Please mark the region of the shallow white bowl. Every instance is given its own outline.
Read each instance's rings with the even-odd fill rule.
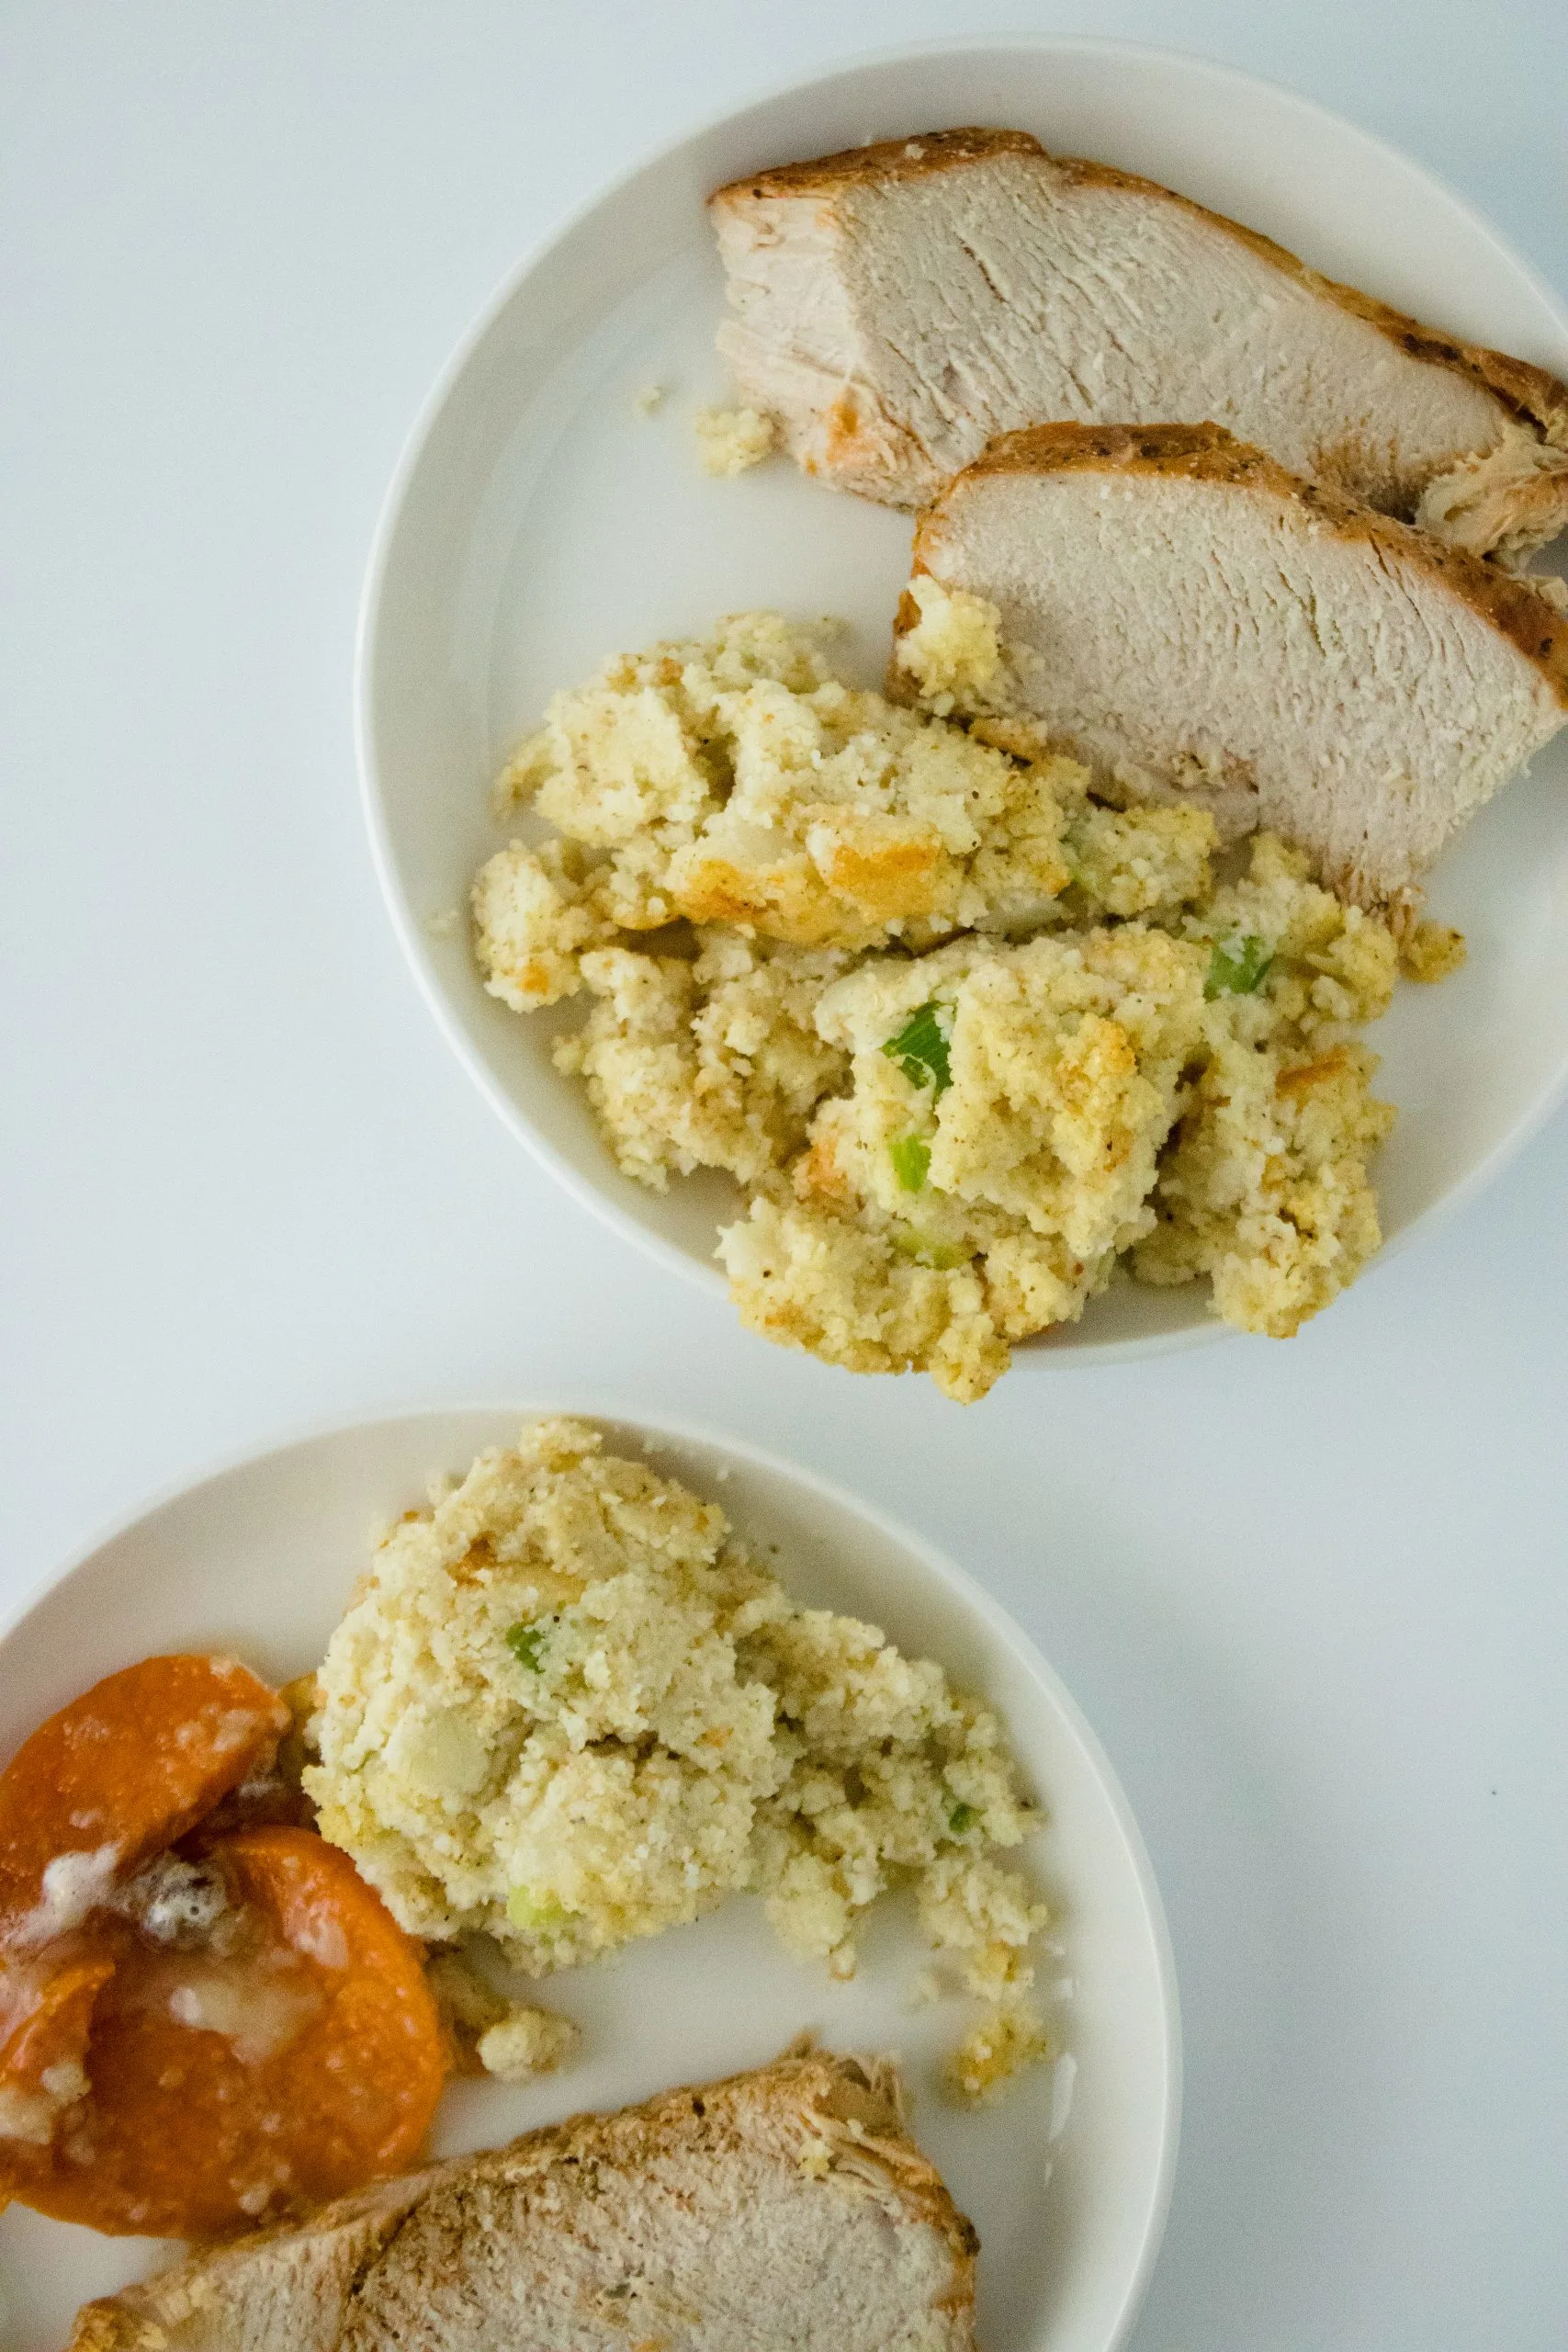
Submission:
[[[461,922],[433,937],[429,919],[465,906],[473,871],[502,839],[487,816],[489,780],[558,686],[581,681],[607,652],[706,628],[719,613],[751,605],[846,616],[864,682],[878,678],[909,549],[908,518],[812,485],[782,462],[726,483],[701,479],[694,464],[691,412],[726,389],[712,346],[722,288],[702,202],[712,187],[754,166],[953,123],[1000,123],[1032,130],[1047,146],[1136,169],[1268,232],[1320,267],[1450,329],[1568,372],[1568,320],[1523,266],[1459,199],[1404,157],[1304,100],[1224,67],[1123,45],[1010,38],[902,53],[846,67],[736,113],[651,160],[581,214],[510,280],[434,392],[389,495],[362,610],[357,710],[362,775],[375,855],[397,932],[445,1035],[502,1118],[573,1193],[627,1238],[716,1288],[714,1227],[737,1200],[726,1179],[694,1178],[659,1197],[618,1174],[599,1139],[580,1087],[551,1069],[549,1039],[578,1010],[519,1019],[481,990]],[[1430,902],[1470,936],[1470,968],[1438,990],[1405,989],[1374,1036],[1401,1122],[1377,1171],[1385,1235],[1396,1243],[1495,1175],[1546,1115],[1568,1077],[1568,744],[1562,741],[1483,814],[1442,865]],[[1202,1286],[1164,1293],[1125,1284],[1092,1305],[1083,1319],[1019,1351],[1025,1366],[1137,1352],[1218,1334]],[[670,388],[652,419],[633,407],[638,388]]]
[[[994,1702],[1049,1822],[1023,1856],[1055,1908],[1061,1953],[1042,1969],[1068,2060],[1028,2077],[1003,2106],[975,2116],[942,2106],[932,2086],[935,2064],[971,2012],[962,2001],[910,2009],[908,1986],[924,1954],[911,1918],[893,1905],[872,1924],[856,1979],[845,1986],[784,1955],[752,1899],[548,1984],[545,1997],[584,2025],[582,2063],[528,2089],[467,2082],[448,2090],[437,2124],[443,2153],[486,2146],[582,2108],[609,2108],[770,2059],[808,2028],[832,2047],[899,2052],[914,2100],[913,2127],[981,2233],[981,2335],[988,2352],[1110,2352],[1130,2324],[1159,2243],[1174,2165],[1179,2098],[1179,2038],[1171,1957],[1159,1898],[1137,1830],[1108,1762],[1061,1683],[1021,1632],[963,1571],[912,1535],[831,1486],[749,1447],[691,1429],[599,1419],[613,1447],[640,1453],[714,1498],[755,1544],[778,1546],[777,1567],[800,1600],[872,1619],[908,1651],[936,1657],[959,1680]],[[480,1447],[508,1441],[538,1406],[423,1411],[317,1434],[226,1469],[160,1504],[97,1546],[30,1606],[0,1643],[0,1759],[48,1713],[115,1668],[171,1648],[230,1650],[278,1681],[316,1664],[367,1555],[370,1528],[421,1502],[432,1471],[462,1471]],[[55,2352],[80,2301],[141,2275],[168,2249],[97,2236],[14,2208],[0,2216],[6,2352]]]

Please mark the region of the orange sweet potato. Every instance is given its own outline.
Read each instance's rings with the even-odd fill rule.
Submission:
[[[188,1830],[225,1792],[248,1778],[288,1726],[288,1710],[259,1679],[231,1658],[177,1655],[152,1657],[107,1678],[39,1726],[0,1774],[0,1935],[39,1941],[50,1931],[49,1905],[39,1912],[46,1868],[62,1856],[102,1857],[102,1882],[127,1876]]]
[[[62,2065],[81,2064],[85,2058],[96,2000],[113,1973],[114,1962],[107,1954],[78,1951],[54,1959],[40,1959],[25,1967],[7,1971],[0,1993],[0,2088],[29,2098],[49,2094],[45,2077]]]
[[[266,1826],[214,1843],[205,1860],[221,1873],[230,1904],[229,1930],[201,1951],[161,1946],[126,1921],[102,1917],[101,1932],[114,1957],[114,1973],[97,1993],[85,2061],[91,2092],[68,2116],[51,2148],[0,2142],[0,2188],[47,2213],[104,2231],[209,2239],[295,2213],[410,2165],[419,2153],[444,2082],[444,2041],[419,1951],[344,1854],[304,1829]]]

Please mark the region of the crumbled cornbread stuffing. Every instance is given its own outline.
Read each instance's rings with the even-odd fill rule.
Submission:
[[[916,573],[904,594],[919,616],[895,638],[894,669],[908,672],[923,705],[940,716],[949,716],[958,704],[970,712],[984,707],[1004,668],[999,645],[1000,613],[995,605],[965,590],[943,588],[929,574]]]
[[[1347,1027],[1378,1018],[1391,1001],[1399,958],[1387,925],[1312,884],[1304,856],[1264,834],[1252,842],[1248,874],[1186,924],[1194,940],[1210,942],[1212,967],[1229,979],[1245,978],[1247,955],[1263,974],[1252,989],[1224,988],[1207,1008],[1206,1049],[1167,1151],[1151,1203],[1157,1222],[1132,1256],[1137,1278],[1161,1285],[1209,1274],[1218,1312],[1242,1328],[1285,1338],[1340,1292],[1380,1245],[1381,1234],[1366,1160],[1391,1131],[1396,1114],[1369,1092],[1377,1058],[1345,1035]]]
[[[505,2018],[480,2034],[475,2052],[483,2070],[503,2081],[519,2084],[557,2069],[576,2055],[581,2033],[574,2022],[556,2013],[525,2004],[513,2004]]]
[[[773,418],[749,406],[732,408],[708,407],[698,411],[694,421],[698,447],[698,462],[703,471],[715,477],[733,477],[761,462],[776,447],[777,429]]]
[[[577,2052],[581,2031],[573,2020],[533,2005],[511,2000],[496,1991],[466,1952],[456,1951],[437,1952],[427,1964],[426,1974],[451,2045],[456,2071],[464,2074],[488,2073],[508,2082],[521,2082],[554,2070]]]
[[[579,960],[584,951],[613,936],[611,926],[593,910],[585,889],[582,854],[570,842],[552,842],[533,852],[515,842],[488,862],[473,888],[472,907],[476,952],[486,973],[488,989],[517,1012],[545,1006],[577,992],[581,984]]]
[[[998,2007],[971,2030],[950,2058],[945,2074],[950,2094],[964,2104],[983,2105],[993,2102],[1021,2068],[1053,2054],[1051,2045],[1037,2014],[1029,2004],[1011,2000]]]
[[[850,962],[840,952],[796,950],[716,928],[701,933],[694,955],[649,956],[618,945],[583,956],[580,973],[595,1001],[584,1027],[557,1042],[556,1066],[581,1077],[621,1169],[660,1191],[670,1176],[705,1166],[727,1170],[747,1187],[762,1185],[805,1145],[811,1113],[845,1073],[846,1056],[818,1034],[813,1016],[821,991]]]
[[[1215,1311],[1245,1329],[1287,1337],[1353,1279],[1381,1241],[1368,1161],[1394,1116],[1369,1092],[1376,1063],[1352,1033],[1386,1009],[1399,967],[1434,978],[1463,956],[1459,935],[1425,923],[1397,947],[1388,925],[1314,885],[1304,859],[1268,834],[1254,838],[1242,874],[1218,881],[1213,820],[1191,807],[1110,808],[1090,796],[1089,772],[993,716],[960,727],[941,709],[983,707],[1001,671],[993,608],[918,579],[896,660],[931,708],[899,706],[831,676],[818,638],[766,613],[731,616],[710,639],[615,659],[587,687],[560,695],[496,787],[502,814],[530,801],[558,838],[499,852],[474,884],[475,947],[487,987],[519,1010],[587,990],[588,1019],[553,1047],[558,1068],[581,1077],[622,1170],[656,1189],[700,1167],[727,1170],[746,1198],[717,1244],[741,1317],[758,1332],[858,1371],[922,1370],[964,1402],[983,1396],[1020,1340],[1076,1317],[1121,1269],[1157,1285],[1210,1278]]]
[[[569,845],[554,866],[513,845],[483,869],[473,892],[478,950],[488,985],[509,1002],[518,966],[574,952],[578,929],[591,920],[628,932],[658,930],[677,920],[735,926],[797,946],[930,945],[965,928],[1014,933],[1063,918],[1076,903],[1075,855],[1143,904],[1179,898],[1213,844],[1208,818],[1180,811],[1160,827],[1089,807],[1085,771],[1065,759],[1021,763],[943,722],[832,678],[815,631],[790,628],[775,614],[732,616],[708,642],[663,645],[611,662],[589,685],[554,697],[543,729],[519,751],[495,788],[498,815],[530,801]]]
[[[1404,977],[1422,984],[1434,984],[1463,967],[1468,952],[1463,935],[1455,930],[1428,920],[1420,921],[1400,942],[1399,967]]]
[[[874,1625],[797,1605],[735,1537],[722,1510],[643,1464],[609,1454],[586,1423],[548,1419],[525,1428],[517,1447],[482,1453],[459,1486],[386,1535],[321,1668],[320,1763],[306,1775],[322,1834],[346,1849],[409,1932],[446,1943],[483,1930],[533,1974],[571,1965],[709,1912],[733,1892],[757,1890],[787,1948],[848,1976],[864,1912],[890,1885],[911,1884],[930,1943],[953,1955],[969,1993],[1012,2014],[1033,1981],[1029,1948],[1047,1915],[1024,1880],[994,1858],[1024,1838],[1034,1821],[991,1711],[951,1687],[939,1665],[902,1656]],[[531,2071],[562,2021],[531,2009],[492,2019],[467,1973],[437,1961],[434,1978],[447,2013],[490,2064],[516,2047]],[[1034,2053],[1043,2029],[1016,2035],[1019,2062]]]

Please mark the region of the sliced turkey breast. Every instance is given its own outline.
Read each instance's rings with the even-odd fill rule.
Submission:
[[[998,612],[1003,672],[967,697],[970,710],[1028,722],[1034,734],[1086,761],[1108,797],[1175,799],[1209,807],[1229,837],[1265,826],[1307,849],[1333,887],[1364,904],[1410,905],[1443,842],[1568,720],[1568,620],[1531,585],[1323,486],[1302,481],[1217,426],[1093,427],[1058,424],[1004,436],[949,485],[916,530],[914,580],[900,609],[893,677],[906,694],[921,682],[934,582],[987,600]]]
[[[144,2283],[82,2308],[68,2352],[336,2352],[355,2292],[409,2211],[438,2177],[433,2170],[385,2182],[331,2204],[307,2224],[281,2224],[194,2256]]]
[[[583,2116],[385,2188],[326,2210],[312,2222],[191,2257],[162,2278],[85,2308],[70,2352],[633,2352],[640,2345],[678,2352],[973,2352],[975,2233],[901,2124],[890,2065],[810,2052],[704,2088],[678,2090],[611,2116]]]
[[[1094,163],[1050,155],[1022,131],[975,129],[938,132],[762,172],[722,188],[709,200],[735,314],[718,338],[747,401],[778,417],[787,446],[806,470],[886,503],[918,506],[998,435],[1041,422],[1220,422],[1296,472],[1321,479],[1474,549],[1517,556],[1546,543],[1568,522],[1568,388],[1536,366],[1433,332],[1362,293],[1323,277],[1269,240],[1147,180]]]

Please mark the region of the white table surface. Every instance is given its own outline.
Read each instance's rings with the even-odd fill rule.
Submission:
[[[741,1335],[727,1310],[603,1235],[510,1141],[447,1055],[402,966],[373,885],[355,797],[348,695],[355,595],[378,499],[409,421],[446,351],[517,255],[638,153],[769,82],[896,39],[1013,26],[1122,35],[1200,50],[1301,86],[1456,181],[1547,277],[1568,285],[1568,40],[1562,0],[1337,0],[962,8],[928,0],[539,6],[537,0],[13,0],[0,11],[0,767],[4,782],[4,1470],[1,1608],[156,1490],[302,1425],[390,1404],[528,1395],[695,1418],[793,1454],[902,1515],[976,1569],[1041,1641],[1100,1731],[1140,1815],[1168,1900],[1183,1992],[1189,2088],[1179,2180],[1137,2352],[1548,2352],[1568,2333],[1564,1577],[1568,1512],[1568,1116],[1560,1114],[1485,1199],[1390,1263],[1290,1346],[1240,1340],[1125,1369],[1016,1375],[966,1415],[919,1382],[853,1381]]]

